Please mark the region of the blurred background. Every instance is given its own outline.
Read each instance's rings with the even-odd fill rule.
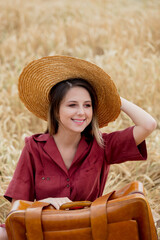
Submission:
[[[20,101],[18,97],[17,86],[18,78],[24,66],[31,61],[49,55],[67,55],[80,58],[91,61],[104,69],[111,77],[114,81],[121,96],[135,103],[151,114],[158,121],[158,127],[147,140],[148,154],[148,160],[144,162],[136,162],[128,163],[112,166],[105,189],[105,193],[114,189],[118,189],[128,183],[135,180],[141,181],[144,185],[147,197],[154,214],[155,221],[159,220],[160,208],[160,92],[160,0],[83,0],[79,1],[75,0],[35,0],[31,1],[23,0],[0,0],[0,223],[4,222],[6,215],[9,210],[9,204],[3,197],[4,192],[11,179],[22,149],[24,145],[24,138],[35,133],[39,133],[45,131],[47,123],[37,118],[28,111]],[[133,124],[122,112],[116,121],[109,124],[107,128],[102,129],[102,131],[109,132],[122,129]]]

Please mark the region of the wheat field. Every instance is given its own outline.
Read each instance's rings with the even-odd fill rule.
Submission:
[[[155,221],[159,220],[160,210],[160,109],[160,0],[83,0],[79,1],[75,0],[35,0],[31,1],[23,0],[0,0],[0,111],[0,222],[4,222],[9,208],[9,204],[3,197],[4,192],[8,184],[11,179],[24,143],[24,138],[34,133],[43,132],[46,128],[46,123],[32,115],[24,106],[20,101],[18,97],[17,86],[18,77],[24,66],[31,60],[50,55],[68,55],[81,58],[95,63],[106,71],[114,81],[121,96],[135,103],[151,114],[158,122],[157,128],[147,140],[148,156],[148,160],[144,162],[129,162],[122,164],[112,166],[105,189],[105,193],[114,189],[118,189],[131,181],[138,180],[144,184],[146,195],[154,214]],[[122,129],[133,124],[131,120],[124,114],[121,113],[117,120],[101,130],[108,132]],[[157,227],[160,236],[159,224],[158,222]]]

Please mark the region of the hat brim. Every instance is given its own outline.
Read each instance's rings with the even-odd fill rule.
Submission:
[[[26,66],[22,72],[19,78],[18,89],[20,98],[27,108],[30,111],[38,117],[44,120],[47,120],[49,104],[48,96],[51,89],[54,85],[64,80],[71,78],[82,78],[89,82],[94,88],[97,94],[98,100],[98,123],[100,128],[104,127],[110,122],[115,120],[118,116],[120,112],[121,101],[118,92],[114,83],[108,74],[104,72],[101,68],[94,64],[84,60],[76,58],[65,56],[49,56],[33,61]]]

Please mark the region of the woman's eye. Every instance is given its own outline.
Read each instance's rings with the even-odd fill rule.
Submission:
[[[85,108],[89,108],[93,105],[89,104],[85,104],[84,106]],[[76,107],[78,105],[76,104],[70,104],[67,106],[72,107]]]
[[[69,107],[75,107],[77,105],[75,104],[70,104]]]
[[[87,108],[91,107],[91,104],[85,104],[86,109]]]

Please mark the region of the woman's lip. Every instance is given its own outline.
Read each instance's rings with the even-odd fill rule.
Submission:
[[[80,120],[76,119],[72,119],[72,120],[74,123],[75,124],[78,126],[82,126],[84,124],[85,120],[86,119],[80,119],[82,120],[78,119]]]
[[[80,121],[85,121],[85,119],[73,119],[71,120]]]
[[[81,124],[84,123],[85,119],[72,119],[73,122]]]

